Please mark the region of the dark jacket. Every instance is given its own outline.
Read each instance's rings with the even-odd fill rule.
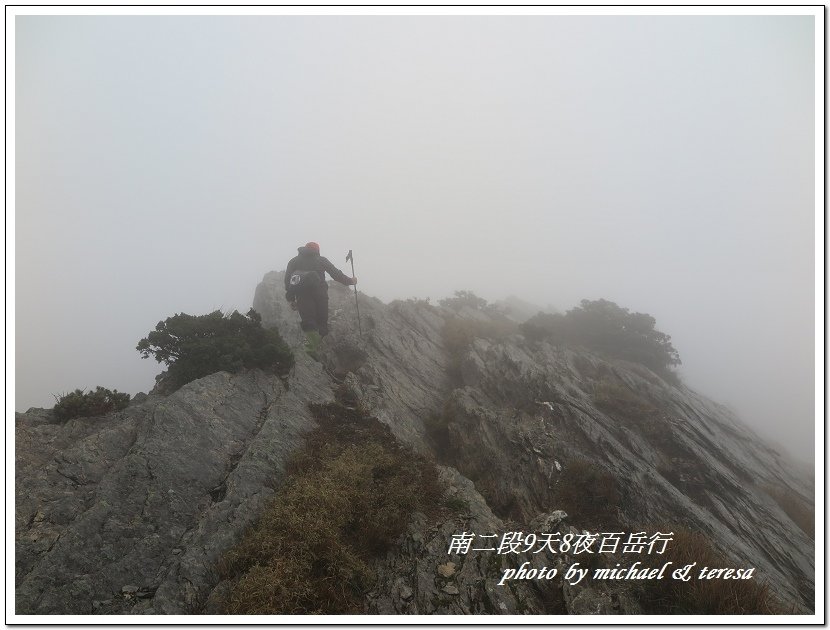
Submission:
[[[291,276],[295,271],[315,271],[320,275],[322,289],[327,291],[327,287],[325,277],[326,272],[335,280],[345,285],[351,285],[351,278],[338,269],[326,258],[321,256],[317,251],[304,246],[298,248],[298,255],[289,261],[286,268],[284,281],[286,291],[289,292],[289,284]]]

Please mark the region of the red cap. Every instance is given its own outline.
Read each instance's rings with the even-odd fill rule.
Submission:
[[[308,242],[305,247],[309,249],[313,249],[319,253],[320,251],[320,247],[318,243],[314,242]]]

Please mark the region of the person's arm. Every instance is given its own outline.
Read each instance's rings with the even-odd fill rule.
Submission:
[[[349,286],[357,283],[356,278],[347,276],[333,265],[327,258],[321,257],[322,262],[325,270],[333,279],[345,285]]]

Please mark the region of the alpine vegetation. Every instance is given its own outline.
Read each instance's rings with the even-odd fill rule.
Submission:
[[[276,330],[262,328],[260,314],[252,309],[244,316],[236,311],[224,316],[219,309],[206,315],[194,316],[182,313],[172,316],[161,322],[144,338],[140,340],[136,348],[145,359],[152,356],[159,362],[169,366],[163,380],[165,388],[172,391],[191,381],[219,371],[237,372],[243,369],[258,368],[271,371],[278,374],[285,374],[293,364],[293,356],[290,350]]]
[[[16,417],[16,612],[28,614],[306,614],[419,615],[744,614],[811,613],[815,608],[814,488],[811,479],[728,410],[670,377],[680,356],[651,317],[602,300],[584,303],[563,316],[537,315],[523,325],[468,291],[433,306],[421,300],[384,302],[364,295],[355,300],[354,284],[331,282],[328,291],[327,329],[313,352],[292,352],[283,339],[302,349],[309,318],[285,300],[285,273],[269,272],[257,288],[249,314],[174,315],[138,343],[139,352],[168,366],[155,388],[116,413],[59,423],[51,410],[33,409]]]
[[[80,389],[56,398],[56,404],[53,409],[56,419],[63,421],[78,417],[90,417],[99,416],[126,408],[130,400],[130,395],[98,386],[95,390],[86,392]]]
[[[528,338],[537,340],[546,339],[559,344],[580,345],[611,356],[640,363],[674,383],[679,382],[676,375],[670,368],[681,364],[679,354],[672,344],[670,336],[655,329],[656,319],[647,313],[631,313],[628,309],[606,300],[601,299],[593,301],[582,300],[580,306],[573,308],[563,315],[556,313],[539,313],[521,326]]]
[[[289,475],[254,527],[225,555],[219,565],[221,577],[228,581],[228,596],[222,607],[229,614],[341,614],[362,612],[364,596],[374,584],[371,560],[389,551],[406,528],[412,512],[434,510],[443,496],[433,464],[399,446],[387,427],[351,404],[332,403],[310,407],[320,426],[307,437],[306,447],[289,462]]]

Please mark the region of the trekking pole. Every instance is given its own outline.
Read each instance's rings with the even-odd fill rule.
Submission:
[[[362,328],[360,320],[358,297],[356,285],[353,285],[355,296],[357,314],[359,330],[360,335],[362,338]],[[354,266],[354,262],[353,257],[352,250],[349,250],[346,260],[347,262],[351,262],[352,275],[353,279],[355,277]]]

